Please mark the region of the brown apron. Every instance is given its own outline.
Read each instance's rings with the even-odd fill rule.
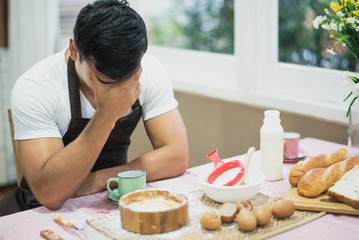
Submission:
[[[91,171],[118,166],[127,163],[127,153],[130,142],[130,138],[142,115],[142,107],[137,99],[132,107],[132,112],[128,115],[121,118],[117,121],[106,142]],[[69,58],[67,70],[68,74],[68,82],[71,111],[71,120],[67,132],[63,137],[63,141],[65,146],[75,140],[91,119],[85,119],[81,117],[81,107],[79,87],[79,80],[76,73],[74,61],[70,58]],[[29,187],[25,178],[22,178],[21,183],[15,194],[18,205],[13,207],[14,212],[30,209],[41,205],[33,195]],[[1,213],[2,204],[0,204],[0,217]]]

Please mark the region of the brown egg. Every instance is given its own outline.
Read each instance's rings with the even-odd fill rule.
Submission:
[[[234,203],[225,202],[219,210],[219,214],[221,217],[222,222],[230,223],[234,221],[235,218],[237,213],[238,213],[236,204]]]
[[[243,208],[244,208],[251,211],[253,210],[253,207],[250,201],[248,200],[244,200],[240,201],[237,201],[236,203],[238,211],[239,211]]]
[[[243,209],[237,214],[236,218],[236,222],[239,228],[246,231],[250,231],[256,228],[257,224],[257,221],[255,216],[252,212],[247,209]]]
[[[272,217],[272,213],[271,209],[267,206],[263,205],[259,205],[261,206],[256,207],[253,212],[257,220],[257,224],[261,226],[263,226],[267,224],[271,219]]]
[[[220,226],[222,222],[220,217],[215,214],[217,213],[211,212],[205,212],[202,216],[200,220],[200,225],[201,223],[202,228],[209,230],[214,230],[220,227]]]
[[[283,218],[290,217],[295,211],[295,206],[291,200],[279,200],[272,208],[273,217],[274,216],[277,218]]]

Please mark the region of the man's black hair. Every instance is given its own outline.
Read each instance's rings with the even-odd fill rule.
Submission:
[[[147,39],[145,23],[138,13],[133,10],[126,1],[110,0],[99,0],[85,6],[79,13],[73,31],[75,44],[80,55],[80,61],[93,62],[97,70],[106,76],[117,81],[122,81],[132,76],[137,70],[140,65],[141,58],[146,51],[148,43]]]

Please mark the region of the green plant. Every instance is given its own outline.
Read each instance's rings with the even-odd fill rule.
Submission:
[[[326,15],[322,16],[317,16],[313,21],[313,25],[317,30],[321,26],[324,30],[332,31],[330,37],[336,39],[336,41],[331,49],[326,49],[327,52],[335,55],[336,53],[334,50],[335,46],[341,41],[345,46],[349,48],[351,54],[359,61],[359,1],[351,0],[339,0],[336,2],[330,2],[331,13],[328,9],[324,9]],[[352,96],[354,97],[348,107],[347,116],[349,115],[351,107],[355,101],[359,96],[359,78],[354,76],[347,76],[346,81],[352,83],[353,83],[353,89],[344,100],[345,101]]]

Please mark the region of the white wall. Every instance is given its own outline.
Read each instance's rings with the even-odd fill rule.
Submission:
[[[10,74],[9,67],[10,69],[9,58],[9,51],[6,49],[0,49],[0,106],[2,106],[0,113],[0,186],[5,185],[16,182],[16,171],[14,163],[13,152],[8,118],[7,109],[10,108],[10,99],[12,86],[12,82],[7,80],[10,78]]]

